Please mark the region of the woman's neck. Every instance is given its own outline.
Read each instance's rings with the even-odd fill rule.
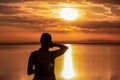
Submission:
[[[41,47],[42,50],[47,51],[48,51],[49,48],[45,47]]]

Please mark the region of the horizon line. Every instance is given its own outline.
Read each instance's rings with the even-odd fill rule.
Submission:
[[[69,44],[120,44],[120,42],[56,42],[56,43]],[[18,45],[31,44],[41,44],[38,42],[28,42],[30,43],[24,42],[19,43],[21,42],[17,43],[0,43],[0,45]]]

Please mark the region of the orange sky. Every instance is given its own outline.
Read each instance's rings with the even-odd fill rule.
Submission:
[[[89,41],[87,42],[102,41],[115,41],[120,42],[120,7],[120,3],[119,1],[111,0],[102,0],[98,1],[94,0],[65,0],[60,1],[54,0],[55,1],[45,0],[40,0],[42,1],[34,0],[28,0],[30,1],[22,0],[8,0],[10,1],[5,0],[1,0],[0,3],[0,43],[13,42],[38,42],[39,40],[40,35],[44,32],[48,32],[52,34],[54,42],[55,41],[74,42]],[[72,8],[78,10],[80,16],[76,19],[72,21],[68,21],[61,18],[60,17],[59,10],[63,8],[68,8],[66,7]],[[70,13],[68,14],[72,15],[74,14]]]

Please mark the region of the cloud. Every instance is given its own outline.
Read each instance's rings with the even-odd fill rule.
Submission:
[[[0,3],[15,3],[22,2],[31,1],[33,0],[0,0]]]
[[[0,5],[0,14],[3,14],[6,15],[4,14],[8,15],[17,14],[24,13],[24,11],[19,10],[19,7],[8,6],[4,5]]]
[[[115,34],[120,34],[120,22],[118,21],[112,21],[114,22],[108,21],[87,21],[83,22],[77,22],[70,24],[72,28],[72,25],[74,27],[74,31],[79,31],[77,32],[81,31],[79,32],[83,31],[82,32],[97,33],[102,33]],[[67,26],[69,24],[62,24],[64,23],[60,24],[63,26]],[[76,26],[76,30],[75,28]]]
[[[6,31],[12,30],[10,29],[14,29],[15,31],[15,29],[19,31],[19,27],[20,29],[21,28],[27,31],[38,32],[46,30],[47,27],[58,27],[56,26],[60,23],[56,22],[56,19],[49,19],[41,17],[37,18],[25,17],[11,16],[0,16],[1,17],[0,20],[0,26],[4,28],[1,29],[5,29],[7,26],[8,30]],[[17,26],[18,28],[16,28]]]
[[[56,0],[33,0],[35,1],[31,0],[0,0],[0,3],[16,3],[25,2],[29,2],[33,1],[32,2],[37,1],[41,2],[40,1],[52,3],[61,2],[68,2],[65,0],[60,1]]]
[[[107,4],[111,4],[120,5],[120,1],[116,0],[85,0],[88,1],[95,3]]]
[[[120,17],[120,6],[118,5],[104,5],[107,7],[111,10],[111,13],[115,16]]]
[[[38,1],[42,1],[52,3],[65,2],[63,3],[72,2],[80,3],[85,2],[91,2],[101,4],[111,4],[120,5],[120,1],[116,0],[60,0],[62,1],[54,0],[33,0],[35,1],[31,0],[0,0],[0,3],[17,3],[24,2],[28,2],[33,1],[31,2]]]
[[[0,26],[3,27],[8,27],[6,28],[11,27],[9,28],[17,27],[22,28],[27,31],[31,31],[36,32],[44,31],[59,32],[73,32],[71,31],[76,32],[74,31],[78,32],[82,32],[97,33],[101,33],[120,34],[120,21],[113,21],[115,20],[109,21],[111,20],[107,21],[101,21],[89,20],[91,21],[86,20],[82,21],[83,20],[79,21],[69,22],[67,23],[58,19],[47,18],[45,17],[39,17],[41,16],[37,17],[31,16],[32,17],[26,16],[27,17],[22,16],[24,17],[20,16],[9,16],[5,15],[7,16],[0,16],[1,17],[0,20]]]
[[[26,0],[1,0],[1,2],[9,2],[12,4],[6,3],[7,4],[1,3],[0,4],[0,26],[5,27],[17,27],[22,28],[27,31],[30,30],[28,31],[38,32],[43,31],[62,32],[67,32],[71,31],[95,33],[110,33],[119,34],[120,27],[120,8],[118,5],[106,4],[104,4],[108,1],[104,1],[103,4],[99,4],[89,3],[85,3],[85,0],[80,0],[82,1],[80,2],[84,1],[84,3],[76,3],[74,2],[79,2],[81,1],[74,0],[76,1],[69,1],[71,2],[63,5],[62,2],[56,1],[51,2],[51,1],[29,1],[26,2]],[[78,20],[71,22],[67,22],[60,19],[58,13],[59,9],[64,7],[66,5],[68,5],[79,10],[80,11],[82,11],[81,14],[84,13],[83,18],[79,18]],[[92,1],[96,2],[94,0]]]
[[[80,4],[80,3],[71,2],[69,3],[58,2],[56,1],[50,2],[46,0],[47,1],[31,1],[20,3],[13,3],[11,4],[7,3],[3,5],[1,2],[0,13],[4,15],[7,14],[7,15],[12,14],[20,16],[20,15],[25,16],[31,16],[29,15],[33,16],[33,15],[37,17],[42,16],[42,17],[53,18],[59,18],[59,13],[58,13],[60,8],[62,8],[66,6],[72,7],[77,9],[82,13],[79,13],[83,15],[83,19],[100,20],[104,20],[113,19],[115,20],[120,19],[119,13],[120,11],[120,9],[118,5],[104,4],[99,4],[89,3],[85,3],[85,2]]]

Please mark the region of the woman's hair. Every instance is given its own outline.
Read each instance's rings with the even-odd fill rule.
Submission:
[[[42,46],[50,46],[50,45],[52,42],[52,38],[50,34],[48,33],[43,33],[41,36],[40,42]]]

